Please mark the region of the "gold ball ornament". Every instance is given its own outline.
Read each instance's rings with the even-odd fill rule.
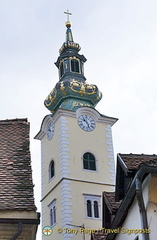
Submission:
[[[70,28],[71,26],[71,22],[69,21],[68,20],[65,24],[67,28]]]

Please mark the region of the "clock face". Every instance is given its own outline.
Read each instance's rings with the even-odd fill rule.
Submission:
[[[78,123],[81,129],[82,129],[89,132],[90,131],[94,130],[96,124],[95,123],[94,119],[88,115],[81,115],[80,117],[79,115],[78,122]]]
[[[50,140],[52,139],[54,132],[54,125],[52,121],[48,123],[47,130],[47,139]]]

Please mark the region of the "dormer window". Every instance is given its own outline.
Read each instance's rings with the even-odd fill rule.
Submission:
[[[76,59],[71,59],[71,71],[74,72],[79,73],[80,71],[80,66],[78,65],[80,65],[78,60]]]

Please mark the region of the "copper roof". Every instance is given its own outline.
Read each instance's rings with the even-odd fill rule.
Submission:
[[[141,164],[151,161],[157,160],[157,155],[153,154],[154,155],[137,154],[118,154],[126,165],[128,169],[138,169]]]
[[[34,203],[33,190],[32,175],[30,154],[29,145],[29,130],[30,126],[26,119],[13,119],[11,120],[1,120],[0,123],[0,210],[8,210],[12,209],[23,210],[37,210]]]

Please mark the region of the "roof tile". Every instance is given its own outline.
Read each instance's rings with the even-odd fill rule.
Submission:
[[[103,193],[104,195],[107,199],[111,207],[112,213],[114,214],[117,210],[119,207],[121,203],[121,200],[116,202],[115,199],[115,192],[108,192],[104,191]]]
[[[157,160],[157,155],[153,154],[154,155],[137,154],[119,154],[119,155],[123,161],[126,165],[129,170],[133,169],[137,170],[140,166],[140,165],[145,163],[148,162],[152,161]]]
[[[34,202],[33,189],[32,174],[30,153],[29,146],[29,130],[30,126],[26,119],[14,119],[10,120],[1,120],[0,123],[0,183],[0,210],[14,209],[23,210],[36,210]]]

